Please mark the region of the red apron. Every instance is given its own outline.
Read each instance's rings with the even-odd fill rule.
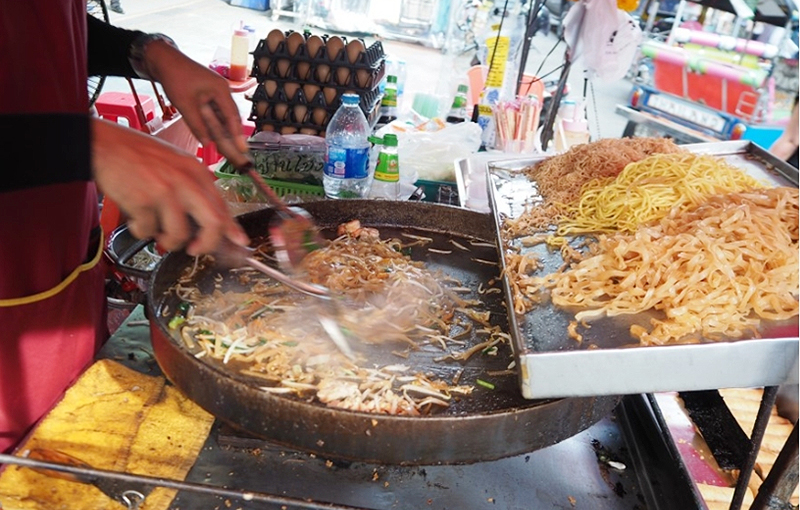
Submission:
[[[56,403],[66,388],[90,362],[106,336],[105,317],[104,272],[100,259],[102,240],[92,236],[98,223],[98,204],[94,184],[85,180],[56,184],[43,182],[38,186],[0,193],[0,452],[12,448],[39,418]],[[69,164],[47,150],[47,137],[70,137],[71,133],[49,133],[46,123],[47,114],[88,115],[86,80],[86,9],[84,0],[28,0],[24,2],[4,1],[0,19],[0,97],[0,114],[39,114],[44,122],[41,132],[42,150],[32,155],[30,165],[18,168],[1,168],[0,172],[9,176],[14,172],[36,172],[38,165]],[[71,143],[89,145],[88,136],[73,136]]]

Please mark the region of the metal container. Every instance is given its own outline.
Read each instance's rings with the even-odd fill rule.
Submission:
[[[745,339],[680,345],[642,346],[628,333],[631,323],[647,323],[646,315],[607,317],[593,321],[582,342],[568,341],[567,326],[575,315],[547,303],[521,315],[510,313],[509,318],[515,353],[518,361],[521,390],[526,398],[543,398],[699,390],[733,387],[751,387],[796,382],[798,371],[798,319],[780,322],[763,321],[759,339]],[[499,160],[482,163],[489,175],[488,183],[491,203],[499,236],[502,217],[519,215],[527,199],[537,196],[535,185],[520,170],[546,158],[538,156],[527,159]],[[798,171],[751,142],[718,142],[683,146],[693,152],[721,157],[755,177],[775,185],[798,186]],[[523,250],[534,250],[546,266],[543,270],[553,272],[563,263],[560,255],[539,246]],[[513,306],[508,279],[504,277],[507,305],[513,311]],[[461,163],[462,171],[471,170],[468,163]]]

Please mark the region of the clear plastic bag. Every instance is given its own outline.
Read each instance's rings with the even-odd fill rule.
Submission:
[[[564,29],[565,39],[572,50],[572,63],[581,63],[587,70],[590,78],[594,77],[607,82],[619,80],[624,78],[635,56],[643,36],[640,27],[630,15],[618,8],[616,0],[581,0],[570,9],[564,21]]]
[[[395,130],[391,124],[381,129],[376,135],[381,137],[386,133],[395,133],[398,137],[398,154],[400,165],[401,181],[410,182],[421,180],[455,182],[454,160],[464,158],[475,152],[480,148],[482,131],[479,125],[471,122],[464,122],[457,124],[449,125],[437,131],[425,131]]]

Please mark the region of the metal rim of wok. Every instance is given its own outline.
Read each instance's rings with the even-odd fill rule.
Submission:
[[[168,320],[158,312],[163,298],[182,270],[193,262],[183,251],[166,255],[151,276],[147,303],[151,319],[151,333],[155,357],[166,377],[190,399],[221,420],[240,430],[269,441],[329,458],[385,464],[413,465],[458,464],[494,460],[547,447],[579,433],[609,414],[619,401],[619,397],[588,397],[551,400],[524,400],[521,395],[500,399],[492,391],[475,392],[467,399],[497,399],[497,406],[490,400],[475,402],[491,410],[412,417],[375,414],[336,409],[266,392],[219,366],[196,357],[169,333]],[[324,228],[358,218],[363,225],[381,227],[393,226],[489,241],[495,240],[492,216],[454,207],[420,202],[393,202],[357,200],[311,202],[303,205]],[[273,211],[265,209],[240,216],[239,220],[250,235],[265,232]],[[511,392],[519,393],[516,377],[512,376]]]

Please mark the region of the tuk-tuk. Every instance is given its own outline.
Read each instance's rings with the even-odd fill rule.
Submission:
[[[797,32],[796,5],[783,3],[779,0],[761,0],[752,8],[743,0],[701,0],[695,3],[682,0],[677,5],[667,40],[657,37],[649,38],[641,44],[638,66],[644,69],[644,78],[634,85],[627,105],[617,105],[616,112],[630,120],[621,136],[662,135],[672,137],[679,143],[689,143],[746,139],[768,148],[784,129],[798,90],[796,43],[791,42],[791,35]],[[765,37],[757,38],[753,32],[756,25],[771,32],[775,26],[784,29],[778,41]],[[713,9],[735,15],[721,18],[727,26],[713,26],[714,33],[704,23],[712,22]],[[698,19],[683,21],[686,10],[693,8],[699,14]],[[730,35],[720,35],[721,29],[727,29]]]

